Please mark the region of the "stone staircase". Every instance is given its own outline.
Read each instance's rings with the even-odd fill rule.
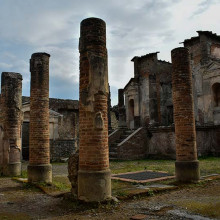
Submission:
[[[124,129],[123,129],[120,135],[114,142],[109,144],[109,159],[112,160],[117,160],[118,158],[118,145],[122,142],[129,136],[134,132],[134,130]]]

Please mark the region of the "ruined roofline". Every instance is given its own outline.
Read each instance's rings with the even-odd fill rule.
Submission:
[[[131,78],[128,83],[127,83],[123,89],[126,90],[126,89],[130,84],[131,83],[133,82],[137,82],[137,79],[135,78]]]
[[[200,39],[200,35],[203,34],[213,39],[220,41],[220,36],[215,33],[214,33],[211,31],[200,31],[202,30],[198,31],[197,32],[199,36],[193,37],[189,38],[191,39],[186,39],[182,42],[180,42],[180,44],[183,43],[185,44],[186,43],[192,42],[196,40]]]
[[[172,65],[172,63],[168,61],[162,60],[158,60],[158,62],[164,63]]]
[[[69,109],[78,110],[79,108],[79,101],[77,100],[65,99],[49,98],[49,104],[51,107],[52,108],[56,106],[63,106],[65,108]],[[30,103],[30,97],[26,96],[22,96],[22,105]]]
[[[79,102],[78,100],[68,99],[53,98],[49,98],[49,100],[54,101],[63,101],[64,103],[64,101]],[[22,96],[23,104],[27,102],[27,103],[31,101],[26,101],[31,99],[30,98],[29,96]]]
[[[140,56],[136,56],[131,59],[131,61],[135,61],[133,60],[138,59],[148,58],[156,55],[161,52],[158,51],[157,52],[149,53],[145,55],[138,57]]]

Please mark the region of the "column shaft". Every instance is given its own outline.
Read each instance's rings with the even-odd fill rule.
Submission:
[[[107,56],[106,41],[106,27],[105,22],[97,18],[90,18],[82,21],[81,24],[81,28],[79,48],[80,54],[80,90],[79,113],[79,161],[78,184],[78,199],[86,201],[102,201],[111,197],[111,182],[109,166],[108,135],[108,108],[107,104],[109,92],[108,81]]]
[[[50,55],[46,53],[33,53],[30,61],[31,81],[31,85],[30,108],[30,117],[29,154],[28,177],[28,182],[52,182],[52,168],[50,164],[50,157],[49,134],[49,59]]]
[[[3,175],[10,176],[17,176],[21,174],[21,135],[22,113],[22,78],[21,74],[17,73],[3,72],[1,82],[1,123],[2,127],[1,129],[2,135],[1,146],[0,148],[1,152],[0,154],[1,168]]]
[[[175,126],[176,144],[176,165],[175,163],[176,171],[176,177],[178,181],[186,182],[195,181],[199,179],[199,163],[197,159],[196,136],[195,124],[194,111],[193,99],[192,88],[192,75],[190,67],[190,63],[189,52],[187,48],[177,48],[171,51],[173,68],[172,77],[173,94],[174,114]]]

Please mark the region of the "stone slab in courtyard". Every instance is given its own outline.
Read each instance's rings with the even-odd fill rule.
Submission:
[[[174,178],[172,175],[165,172],[145,171],[147,170],[143,171],[141,171],[133,172],[124,173],[113,175],[112,174],[112,179],[116,179],[129,182],[139,182],[141,183],[146,182],[150,182],[160,180],[162,180]]]

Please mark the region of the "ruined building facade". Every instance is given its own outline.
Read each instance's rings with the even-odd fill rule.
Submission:
[[[124,150],[126,156],[121,155],[117,158],[126,159],[140,158],[129,148],[132,140],[133,149],[134,147],[138,153],[140,148],[144,150],[144,156],[164,157],[175,158],[175,133],[173,115],[172,78],[172,64],[164,61],[158,60],[157,56],[157,52],[138,57],[136,55],[132,60],[134,63],[134,76],[124,88],[124,92],[126,115],[126,122],[127,128],[136,130],[145,127],[146,131],[142,136],[147,139],[141,146],[139,138],[135,138],[134,132],[124,140],[120,139],[120,134],[116,132],[110,136],[110,144],[117,141],[117,152],[120,152],[120,145],[127,146]],[[211,154],[216,155],[220,155],[220,62],[220,36],[208,31],[198,31],[198,36],[183,41],[183,46],[189,50],[190,58],[190,63],[192,74],[192,82],[194,111],[196,127],[196,139],[199,156]]]
[[[51,98],[49,100],[49,129],[50,151],[50,157],[52,161],[59,161],[63,159],[68,158],[74,151],[77,147],[78,143],[78,100],[61,99]],[[25,161],[29,159],[29,133],[30,111],[30,98],[22,96],[22,101],[23,121],[22,128],[22,157]]]
[[[135,57],[131,60],[134,62],[134,76],[124,88],[127,126],[131,129],[136,128],[149,124],[154,124],[168,125],[174,122],[171,116],[173,112],[172,97],[171,74],[171,70],[172,66],[171,63],[159,60],[158,61],[157,54],[158,52],[139,57]]]

